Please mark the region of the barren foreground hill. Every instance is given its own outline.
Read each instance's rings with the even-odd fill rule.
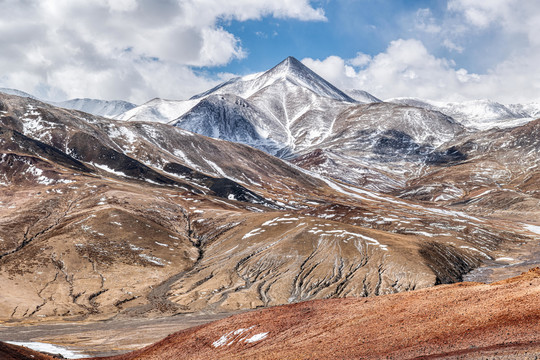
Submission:
[[[346,359],[357,358],[368,359],[453,358],[468,359],[489,358],[532,359],[540,357],[540,269],[536,268],[515,278],[489,285],[477,283],[459,283],[410,292],[363,299],[342,299],[318,300],[272,308],[238,315],[203,326],[174,334],[154,345],[140,351],[114,358],[114,360],[149,359]]]
[[[193,359],[412,359],[537,359],[540,353],[540,270],[536,268],[515,278],[488,285],[479,283],[459,283],[410,292],[360,299],[351,298],[319,300],[269,308],[242,314],[176,333],[153,345],[135,352],[106,359],[113,360]],[[1,359],[36,359],[21,351],[17,357],[7,357],[13,349],[0,345]]]

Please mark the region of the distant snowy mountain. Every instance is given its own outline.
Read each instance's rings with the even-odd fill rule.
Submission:
[[[257,73],[231,79],[205,92],[194,96],[188,100],[173,100],[155,99],[115,117],[119,120],[134,121],[154,121],[166,123],[176,120],[185,114],[202,100],[211,95],[224,94],[232,94],[247,100],[252,100],[260,97],[260,93],[265,92],[267,88],[275,89],[279,87],[284,90],[294,88],[301,88],[311,99],[316,98],[325,99],[329,101],[336,101],[348,103],[356,103],[357,101],[337,88],[308,68],[295,58],[289,57],[273,68],[265,72]]]
[[[420,107],[430,110],[439,111],[453,118],[465,126],[482,130],[485,130],[497,127],[502,128],[508,128],[518,126],[526,123],[534,119],[540,115],[540,104],[529,104],[525,105],[517,104],[507,106],[490,100],[476,100],[461,102],[443,102],[424,100],[413,98],[395,98],[386,100],[388,102]]]
[[[535,118],[534,119],[540,118],[540,103],[536,102],[532,103],[524,104],[512,104],[508,105],[508,108],[514,112],[522,114],[525,117]]]
[[[112,101],[84,98],[85,99],[78,98],[61,102],[51,103],[52,104],[61,107],[81,111],[95,115],[113,118],[136,107],[137,105],[126,101],[116,100]]]
[[[411,177],[420,176],[430,167],[447,166],[465,161],[467,148],[460,150],[455,147],[460,138],[493,128],[514,127],[528,122],[540,114],[540,104],[506,105],[487,100],[478,100],[459,103],[438,102],[412,98],[391,99],[384,102],[363,90],[355,89],[344,92],[335,87],[294,58],[289,57],[270,70],[229,80],[188,100],[178,101],[155,99],[115,117],[123,120],[167,123],[206,136],[246,144],[276,156],[290,160],[306,169],[374,190],[387,192],[403,188]]]
[[[167,123],[178,118],[184,114],[197,104],[201,100],[168,100],[157,98],[155,98],[141,105],[116,116],[115,119],[129,121],[145,121]]]
[[[33,99],[37,99],[36,97],[32,95],[22,91],[16,89],[8,88],[0,88],[0,92],[10,95],[14,95],[23,97],[27,97]]]
[[[366,91],[357,89],[350,89],[345,91],[347,95],[359,102],[364,103],[369,103],[382,102],[382,101]]]
[[[137,105],[126,101],[118,100],[111,101],[85,98],[83,99],[79,98],[58,102],[42,100],[30,94],[19,90],[8,88],[0,88],[0,92],[7,94],[30,98],[35,100],[39,100],[58,107],[81,111],[94,115],[101,116],[109,118],[113,118],[136,107]]]

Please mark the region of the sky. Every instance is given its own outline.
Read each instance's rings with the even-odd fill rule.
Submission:
[[[126,100],[139,104],[156,97],[171,99],[186,99],[232,77],[267,70],[289,56],[293,56],[341,89],[362,89],[379,98],[412,97],[442,101],[463,101],[477,99],[490,99],[504,103],[540,102],[540,0],[237,0],[233,1],[213,0],[0,0],[0,86],[22,90],[45,100],[59,101],[79,97]]]

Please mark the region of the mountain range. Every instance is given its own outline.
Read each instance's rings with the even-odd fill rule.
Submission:
[[[535,104],[507,106],[485,101],[451,105],[411,99],[382,101],[365,92],[338,89],[291,56],[266,72],[235,78],[188,100],[154,99],[140,106],[83,99],[64,104],[46,103],[22,93],[0,93],[0,285],[3,290],[0,314],[2,322],[81,321],[145,317],[149,318],[190,313],[218,313],[295,303],[305,300],[386,295],[457,282],[483,268],[486,281],[500,269],[512,276],[540,261],[536,255],[540,230],[540,121]]]
[[[43,101],[52,105],[64,108],[82,111],[88,113],[95,115],[111,118],[121,115],[123,113],[136,107],[136,105],[127,101],[117,100],[111,100],[113,101],[86,98],[82,99],[78,98],[64,101]],[[1,93],[31,98],[31,99],[40,100],[35,96],[19,90],[8,88],[0,88]]]

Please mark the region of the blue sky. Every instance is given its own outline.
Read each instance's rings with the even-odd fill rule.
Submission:
[[[372,56],[385,51],[391,41],[399,39],[420,39],[432,55],[453,60],[456,67],[464,68],[473,73],[485,73],[498,63],[504,60],[512,48],[508,43],[517,42],[514,47],[526,46],[527,37],[514,34],[506,34],[501,27],[468,28],[465,35],[456,36],[464,50],[460,52],[448,49],[442,42],[440,32],[432,33],[421,29],[417,26],[422,14],[428,12],[434,26],[459,26],[459,18],[463,13],[448,10],[448,0],[329,0],[327,1],[311,1],[312,5],[323,8],[327,21],[302,21],[294,19],[279,19],[267,17],[260,20],[240,21],[218,21],[218,25],[237,36],[248,55],[244,58],[234,60],[222,68],[218,67],[207,69],[215,73],[222,71],[240,74],[261,71],[271,67],[290,55],[300,59],[307,57],[321,59],[334,55],[344,58],[354,58],[359,51]]]
[[[346,89],[353,88],[366,90],[383,99],[395,97],[416,97],[444,101],[459,101],[488,98],[505,103],[540,101],[540,73],[537,68],[540,58],[540,2],[536,0],[272,0],[138,0],[63,1],[52,0],[0,0],[0,86],[20,89],[45,99],[60,100],[77,97],[126,100],[141,103],[155,97],[185,99],[231,77],[269,69],[291,54],[337,86]]]
[[[271,67],[290,55],[300,59],[307,57],[316,58],[325,58],[332,55],[338,55],[345,58],[353,58],[358,51],[373,55],[384,51],[390,41],[403,37],[413,36],[412,29],[408,29],[408,21],[415,18],[417,10],[423,8],[430,8],[438,13],[446,5],[446,1],[365,0],[332,0],[328,1],[311,2],[314,6],[323,8],[327,21],[302,21],[294,19],[278,19],[267,17],[261,20],[242,21],[220,21],[219,25],[237,36],[248,53],[245,59],[233,61],[223,70],[235,73],[258,71]]]

